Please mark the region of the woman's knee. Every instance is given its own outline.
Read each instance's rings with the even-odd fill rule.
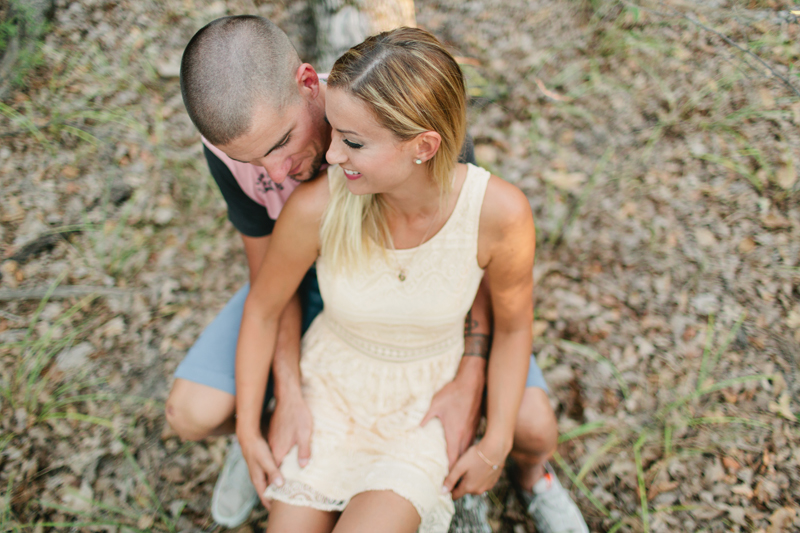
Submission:
[[[216,389],[178,378],[175,382],[166,403],[165,416],[172,429],[184,440],[200,440],[211,435],[231,418],[234,412],[235,401],[234,396]]]

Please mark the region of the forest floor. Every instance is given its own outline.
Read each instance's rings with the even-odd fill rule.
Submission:
[[[781,532],[800,529],[800,379],[800,25],[789,0],[416,0],[418,24],[438,35],[461,57],[471,84],[470,128],[479,162],[527,192],[537,224],[535,351],[549,383],[560,426],[561,444],[553,463],[595,531]],[[241,241],[226,218],[226,207],[207,170],[197,134],[183,108],[176,71],[182,49],[196,29],[220,15],[250,13],[268,16],[288,32],[304,57],[311,58],[308,5],[303,1],[57,0],[52,23],[40,50],[0,107],[0,531],[222,531],[210,518],[208,503],[229,440],[183,443],[167,427],[162,413],[174,370],[196,338],[247,277]],[[493,529],[508,533],[532,530],[503,481],[491,492]],[[240,531],[259,530],[268,518],[262,509]]]

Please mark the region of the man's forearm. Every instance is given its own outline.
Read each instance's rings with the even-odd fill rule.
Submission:
[[[465,321],[464,336],[465,341],[464,356],[478,357],[487,360],[491,349],[492,327],[492,323],[491,302],[488,289],[485,283],[482,282],[477,293],[472,307],[468,313]]]
[[[273,368],[273,376],[275,388],[275,395],[277,399],[296,393],[300,395],[300,348],[302,313],[299,295],[295,294],[284,309],[280,319]]]

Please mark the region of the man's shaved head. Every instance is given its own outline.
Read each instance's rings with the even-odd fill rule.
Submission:
[[[299,56],[284,32],[265,18],[247,15],[220,18],[210,23],[197,32],[186,47],[182,58],[180,80],[183,99],[190,118],[201,133],[214,145],[224,145],[248,132],[257,106],[269,105],[279,110],[299,96],[294,75],[301,62]]]

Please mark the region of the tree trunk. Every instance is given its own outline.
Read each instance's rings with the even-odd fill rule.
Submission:
[[[413,0],[313,0],[313,11],[317,36],[317,69],[321,72],[328,72],[337,58],[353,46],[361,42],[368,36],[402,26],[416,27]]]
[[[0,24],[4,30],[0,36],[0,99],[5,98],[9,91],[12,83],[19,83],[27,70],[32,65],[39,41],[46,30],[48,20],[52,15],[54,6],[52,0],[0,0]]]

